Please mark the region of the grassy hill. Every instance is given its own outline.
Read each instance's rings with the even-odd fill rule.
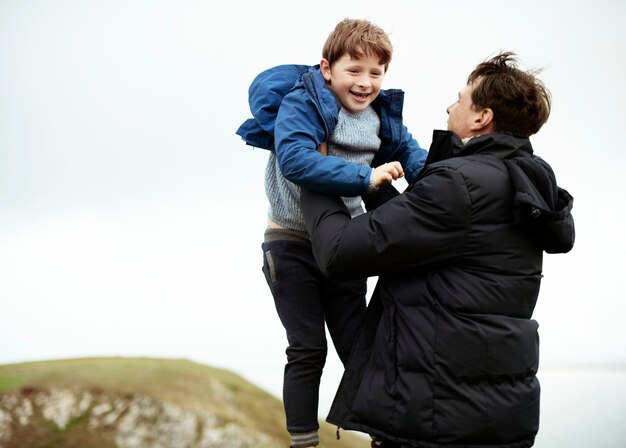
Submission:
[[[280,400],[229,371],[213,368],[185,360],[121,358],[87,358],[6,365],[0,366],[0,448],[157,448],[202,448],[206,447],[237,448],[277,448],[290,446],[284,426],[284,411]],[[353,448],[368,446],[362,437],[342,431],[340,440],[336,440],[335,428],[320,421],[321,447]]]

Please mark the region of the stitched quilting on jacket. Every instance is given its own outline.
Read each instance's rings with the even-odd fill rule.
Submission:
[[[317,261],[325,274],[338,278],[379,275],[365,320],[327,420],[343,428],[358,430],[415,447],[495,447],[516,448],[532,446],[538,429],[540,389],[536,376],[539,359],[538,323],[531,319],[541,284],[543,252],[568,252],[574,244],[573,199],[568,192],[558,187],[551,166],[534,154],[529,139],[498,133],[474,138],[464,145],[450,132],[436,131],[427,163],[417,179],[406,191],[369,213],[350,220],[338,199],[305,191],[301,203]]]

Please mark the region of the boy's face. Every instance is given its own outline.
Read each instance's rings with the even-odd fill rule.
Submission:
[[[362,111],[370,105],[379,94],[385,73],[385,65],[381,64],[376,56],[368,56],[353,60],[349,54],[345,54],[330,66],[326,59],[322,59],[320,66],[322,74],[342,106],[352,112]]]

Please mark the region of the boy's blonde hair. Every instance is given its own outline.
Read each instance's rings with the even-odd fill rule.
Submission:
[[[385,72],[391,60],[393,51],[392,45],[386,32],[379,27],[366,20],[352,19],[344,19],[336,25],[335,29],[330,33],[323,48],[322,57],[328,61],[330,66],[345,54],[349,54],[351,58],[356,59],[372,55],[378,57],[379,63],[385,66]]]

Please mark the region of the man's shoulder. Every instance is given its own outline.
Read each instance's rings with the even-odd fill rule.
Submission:
[[[460,157],[453,157],[430,164],[425,167],[422,176],[434,175],[438,175],[450,176],[450,172],[456,172],[455,178],[462,179],[466,185],[473,185],[493,183],[498,184],[506,178],[508,178],[508,173],[506,167],[501,159],[492,156],[488,154],[474,154]]]

